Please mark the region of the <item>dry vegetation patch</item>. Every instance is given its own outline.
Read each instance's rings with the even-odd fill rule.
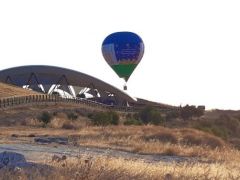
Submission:
[[[222,153],[233,150],[224,141],[219,138],[204,132],[199,131],[191,129],[172,129],[155,126],[132,126],[128,127],[124,126],[110,126],[108,127],[87,127],[82,129],[76,133],[73,133],[69,138],[76,144],[84,146],[95,147],[109,148],[130,151],[140,153],[146,153],[165,154],[170,155],[191,156],[195,156],[212,159],[218,160],[227,158],[234,159],[231,157],[221,156]],[[236,158],[240,160],[239,152],[236,150],[233,151],[236,153]]]
[[[211,179],[231,179],[236,180],[240,178],[240,168],[237,164],[233,163],[224,163],[226,162],[208,164],[204,163],[195,163],[191,164],[187,163],[157,163],[151,164],[140,161],[127,160],[122,158],[98,157],[84,156],[80,156],[77,158],[72,158],[66,157],[64,158],[53,156],[53,158],[44,162],[51,168],[46,171],[43,169],[37,169],[31,168],[30,170],[27,168],[3,169],[0,170],[1,175],[0,179],[23,179],[57,179],[61,180],[70,179],[76,179],[83,180],[87,179],[92,180],[105,180],[109,179],[124,180],[132,179],[141,180],[145,180],[154,179],[152,180],[167,179],[188,179],[200,179],[204,180]]]
[[[13,85],[2,83],[0,83],[0,98],[3,98],[15,96],[21,96],[32,95],[41,94],[39,93],[31,90],[27,90]]]
[[[39,126],[34,126],[28,127],[24,126],[12,127],[0,127],[1,137],[10,137],[14,134],[19,137],[40,136],[53,136],[68,137],[70,144],[93,147],[109,148],[140,153],[147,153],[162,154],[186,156],[192,156],[205,157],[213,159],[224,159],[225,157],[220,154],[232,149],[228,143],[217,137],[208,133],[188,128],[169,128],[158,126],[149,125],[147,126],[122,126],[124,125],[100,127],[85,125],[82,124],[89,121],[82,120],[70,121],[64,118],[65,114],[60,113],[56,118],[51,121],[47,128],[39,128]],[[7,141],[2,139],[1,142]],[[236,158],[240,160],[237,156]]]
[[[68,137],[70,144],[84,146],[116,149],[139,153],[163,154],[185,156],[194,156],[216,160],[229,159],[237,159],[240,161],[239,151],[236,150],[219,138],[207,133],[192,129],[180,129],[178,128],[174,129],[166,128],[159,126],[109,126],[105,127],[85,126],[77,129],[75,128],[67,128],[63,129],[64,121],[60,123],[52,121],[51,127],[60,127],[58,128],[47,128],[27,127],[23,126],[17,127],[0,127],[1,134],[0,136],[6,138],[6,140],[2,139],[2,142],[6,141],[14,134],[18,137],[24,137],[28,138],[40,136],[50,136]],[[235,156],[234,158],[230,157],[222,156],[226,151],[230,151],[234,149]]]

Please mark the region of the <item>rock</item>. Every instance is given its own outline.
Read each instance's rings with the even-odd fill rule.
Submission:
[[[47,144],[51,143],[49,139],[48,141],[48,138],[36,138],[33,140],[37,143],[40,143]]]
[[[3,151],[5,152],[0,153],[0,168],[4,167],[5,166],[14,166],[18,164],[20,164],[27,163],[25,157],[21,154],[13,152]]]
[[[67,145],[68,143],[68,138],[64,137],[39,137],[34,139],[35,142],[45,144],[56,143],[64,145]]]
[[[8,172],[12,174],[14,178],[14,174],[21,171],[25,173],[24,174],[30,177],[33,175],[34,176],[35,176],[33,172],[35,172],[47,177],[47,175],[53,173],[55,169],[52,167],[48,165],[35,163],[29,162],[27,162],[24,156],[24,155],[18,153],[6,151],[0,153],[0,180],[1,178],[1,174],[5,172]],[[36,177],[32,178],[29,179],[35,179]]]

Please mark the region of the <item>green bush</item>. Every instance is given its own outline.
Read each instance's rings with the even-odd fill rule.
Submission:
[[[164,118],[162,117],[160,112],[155,108],[151,107],[148,107],[144,108],[141,112],[140,110],[139,116],[141,121],[145,124],[151,124],[158,125],[164,122]]]
[[[67,116],[69,120],[76,120],[78,118],[78,114],[73,112],[69,112],[68,114],[67,112]]]
[[[209,121],[210,122],[202,122],[200,121],[194,128],[198,129],[199,130],[213,134],[216,136],[221,137],[223,139],[227,139],[229,135],[227,134],[229,134],[227,128],[223,126],[219,126],[213,122]]]
[[[134,119],[127,119],[124,123],[124,125],[142,125],[143,123],[141,121]]]
[[[227,139],[229,135],[227,134],[229,134],[227,129],[224,127],[212,126],[210,129],[212,133],[213,134],[224,139]]]
[[[226,114],[222,114],[218,117],[213,119],[201,119],[197,122],[195,123],[194,128],[207,132],[208,132],[224,139],[226,139],[234,137],[240,137],[240,122],[234,117],[232,117]]]
[[[92,115],[90,118],[92,118],[93,124],[99,126],[105,126],[111,123],[109,123],[109,118],[106,113],[100,112],[97,113]]]
[[[88,113],[87,116],[89,119],[93,119],[94,113]]]
[[[199,106],[197,107],[193,105],[190,106],[188,105],[185,106],[180,108],[180,114],[183,119],[186,120],[193,117],[199,117],[203,115],[205,111],[205,106]]]
[[[126,113],[125,119],[131,119],[140,120],[139,113],[128,113],[127,115]]]
[[[132,115],[132,119],[133,118],[140,121],[139,113],[135,113]]]
[[[52,117],[52,115],[48,112],[44,111],[46,112],[43,112],[40,116],[39,114],[38,119],[39,121],[44,123],[44,125],[46,125],[51,121]]]
[[[228,116],[227,114],[222,114],[216,119],[215,120],[214,124],[216,124],[218,126],[223,127],[228,130],[228,134],[231,136],[238,136],[240,131],[240,122],[236,118]]]
[[[114,125],[118,125],[119,123],[119,116],[116,112],[112,111],[108,113],[110,118],[110,124]]]
[[[166,114],[166,120],[169,121],[177,118],[181,116],[180,115],[179,111],[175,110],[173,111],[171,111]]]
[[[112,111],[108,112],[99,112],[91,114],[90,113],[88,117],[92,120],[92,121],[94,125],[101,126],[114,125],[118,125],[119,123],[119,115],[115,112]]]

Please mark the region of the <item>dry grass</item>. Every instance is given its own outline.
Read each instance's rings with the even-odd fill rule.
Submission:
[[[55,126],[57,124],[51,124],[50,127],[54,127],[57,128],[61,127],[60,125],[60,121],[63,122],[67,121],[68,123],[68,120],[66,116],[66,112],[69,112],[77,110],[85,111],[86,113],[90,112],[95,111],[96,108],[87,108],[83,106],[76,104],[66,104],[62,103],[56,104],[52,103],[54,104],[50,105],[43,104],[31,106],[21,107],[16,107],[12,109],[4,109],[4,110],[0,112],[0,126],[16,126],[23,125],[37,127],[41,127],[42,125],[37,119],[39,115],[46,111],[52,114],[57,113],[57,117],[55,115],[53,120],[57,119],[59,125]],[[76,124],[78,120],[81,123],[83,123],[82,126],[86,126],[85,125],[81,119],[82,119],[86,120],[87,118],[80,115],[76,122]]]
[[[221,139],[209,134],[197,130],[189,129],[171,129],[158,126],[119,126],[97,127],[90,126],[82,127],[79,129],[71,129],[71,130],[51,128],[40,128],[28,127],[23,126],[23,127],[0,127],[1,137],[1,142],[4,143],[8,142],[10,137],[15,133],[18,137],[41,136],[54,136],[69,137],[69,142],[75,145],[78,145],[92,147],[108,148],[140,153],[160,154],[186,156],[195,157],[199,157],[211,160],[222,160],[226,161],[237,160],[240,162],[240,151],[236,150],[227,144]]]
[[[78,129],[78,130],[82,128],[82,127],[86,127],[89,123],[89,119],[85,117],[81,116],[78,116],[77,119],[73,120],[69,120],[66,113],[63,113],[61,112],[56,114],[50,122],[47,126],[47,127],[57,129],[55,128],[70,129]],[[42,123],[39,124],[39,120],[37,119],[29,119],[24,122],[28,123],[26,124],[35,127],[43,126],[42,125]],[[33,121],[32,123],[30,122]]]
[[[70,136],[70,138],[72,137],[73,141],[77,141],[78,144],[86,146],[97,147],[110,148],[124,150],[134,152],[143,153],[147,153],[164,154],[171,155],[192,156],[205,157],[213,159],[219,159],[224,158],[220,155],[224,152],[231,149],[225,142],[219,138],[203,132],[191,129],[171,129],[158,126],[132,126],[128,127],[124,126],[115,126],[102,128],[98,127],[88,127],[84,128]],[[194,138],[197,138],[197,144]]]
[[[211,178],[220,179],[231,179],[229,178],[235,179],[240,178],[239,167],[236,168],[235,164],[229,164],[217,163],[209,165],[210,164],[193,164],[185,163],[181,164],[171,163],[168,164],[164,163],[150,164],[138,161],[130,161],[119,158],[110,158],[100,157],[102,158],[91,159],[86,161],[86,159],[81,159],[65,162],[65,168],[60,168],[65,170],[66,178],[69,174],[69,171],[73,170],[71,174],[73,178],[78,176],[80,180],[81,179],[87,179],[83,176],[88,175],[85,177],[95,177],[92,179],[167,179],[167,177],[174,179],[213,179]]]
[[[19,137],[29,137],[30,135],[39,136],[45,135],[52,136],[68,136],[72,142],[85,146],[118,149],[141,153],[161,154],[185,156],[197,156],[204,161],[197,161],[177,163],[166,163],[162,162],[156,163],[148,163],[138,160],[129,160],[121,158],[117,158],[102,156],[91,157],[81,156],[77,158],[67,158],[67,160],[61,160],[45,159],[45,161],[39,162],[49,166],[47,170],[39,168],[23,169],[0,169],[0,178],[9,179],[57,179],[61,180],[66,179],[90,179],[88,180],[97,179],[103,180],[112,179],[165,179],[232,179],[236,180],[240,178],[240,151],[231,148],[220,139],[203,132],[191,129],[171,129],[158,126],[120,126],[98,127],[89,126],[76,130],[77,129],[68,130],[53,128],[36,128],[23,126],[21,127],[0,127],[1,137],[8,137],[15,134]],[[215,148],[205,145],[210,142],[220,142],[219,148]],[[197,144],[192,137],[198,137]]]
[[[0,83],[0,98],[3,98],[15,96],[23,96],[28,95],[39,94],[41,94],[30,90],[25,90],[27,89],[20,88],[16,86],[11,85],[3,83]]]
[[[128,160],[120,158],[94,157],[89,158],[83,157],[76,159],[68,158],[68,161],[54,162],[50,161],[44,162],[40,162],[55,168],[50,173],[44,173],[41,169],[21,170],[12,170],[2,169],[0,173],[4,179],[42,179],[131,179],[224,179],[240,179],[240,151],[233,148],[226,142],[219,138],[208,133],[188,128],[169,128],[158,126],[125,126],[121,125],[117,126],[97,127],[89,125],[89,120],[85,117],[80,115],[76,120],[68,120],[64,105],[48,108],[51,113],[58,112],[46,128],[41,128],[42,124],[35,118],[40,108],[34,107],[28,109],[27,114],[22,115],[25,126],[0,127],[0,143],[21,143],[32,142],[33,136],[54,136],[69,137],[69,141],[74,145],[78,145],[92,147],[116,149],[138,153],[173,155],[193,157],[198,157],[205,162],[210,163],[192,163],[188,162],[182,163],[147,163],[139,161]],[[14,112],[11,110],[3,112],[10,118],[9,114],[13,114],[19,117],[18,111]],[[31,118],[24,118],[31,112]],[[13,135],[18,138],[12,138]]]
[[[159,163],[151,164],[139,161],[127,160],[120,158],[98,157],[80,157],[76,158],[68,158],[65,160],[52,159],[45,162],[48,166],[54,168],[40,169],[22,169],[20,168],[11,170],[5,169],[0,170],[1,175],[0,179],[23,179],[21,180],[30,179],[57,179],[62,180],[67,179],[71,179],[86,180],[84,179],[92,180],[96,179],[101,180],[119,179],[126,180],[131,179],[142,180],[157,179],[155,180],[163,179],[167,180],[178,179],[205,179],[203,180],[210,179],[231,179],[236,180],[240,178],[240,168],[238,164],[234,163],[224,163],[226,162],[208,164],[204,163],[179,163],[181,164],[173,163]]]
[[[0,115],[2,125],[18,125],[14,127],[0,127],[0,143],[22,143],[31,142],[33,137],[38,136],[66,136],[75,145],[103,148],[108,148],[140,153],[172,155],[198,157],[208,163],[195,162],[175,163],[148,163],[137,160],[127,160],[122,158],[102,157],[88,157],[68,158],[62,161],[53,161],[51,160],[39,162],[48,165],[48,168],[36,168],[32,167],[25,169],[8,169],[4,168],[0,170],[0,179],[92,179],[189,179],[240,179],[240,151],[233,148],[227,143],[221,139],[217,137],[204,132],[188,128],[166,128],[159,126],[117,126],[99,127],[89,126],[89,121],[86,117],[80,116],[74,121],[67,120],[67,114],[62,112],[66,109],[66,104],[49,106],[43,105],[31,107],[20,107],[9,110],[4,110]],[[25,95],[33,92],[0,83],[0,98],[4,96]],[[59,112],[47,126],[47,128],[41,128],[42,124],[36,119],[36,115],[47,109],[50,113]],[[67,109],[74,110],[80,106],[68,105]],[[239,139],[235,139],[237,144]],[[91,111],[95,110],[94,107]]]

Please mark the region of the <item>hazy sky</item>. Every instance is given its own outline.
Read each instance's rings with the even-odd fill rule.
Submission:
[[[128,93],[135,97],[139,97],[174,105],[187,104],[204,105],[208,108],[240,109],[240,4],[239,0],[155,0],[123,0],[119,1],[109,0],[72,0],[68,1],[56,0],[20,0],[0,0],[0,70],[14,66],[37,64],[52,65],[68,68],[83,72],[103,80],[121,89],[124,81],[117,76],[104,60],[101,53],[101,44],[105,37],[112,32],[121,31],[131,31],[140,35],[145,43],[145,53],[141,62],[128,81]]]

